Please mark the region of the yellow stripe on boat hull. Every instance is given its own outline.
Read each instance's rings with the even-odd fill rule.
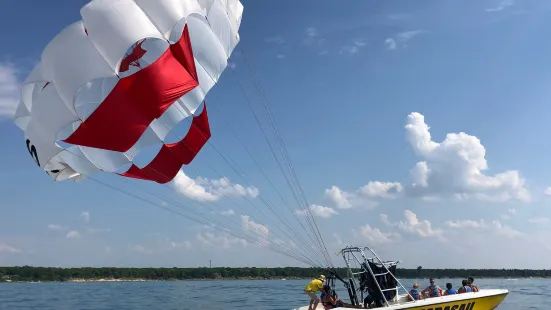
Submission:
[[[493,310],[504,300],[508,293],[503,294],[497,295],[470,299],[459,301],[448,302],[429,305],[419,306],[404,307],[405,305],[399,308],[394,309],[415,310]],[[384,307],[379,309],[386,309]]]

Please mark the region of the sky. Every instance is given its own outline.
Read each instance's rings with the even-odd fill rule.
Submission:
[[[546,140],[551,98],[551,43],[544,39],[551,34],[551,4],[544,1],[485,0],[481,1],[428,1],[409,3],[402,1],[262,1],[242,0],[244,11],[239,33],[241,39],[217,85],[207,95],[212,134],[210,141],[191,164],[184,166],[172,183],[164,185],[122,178],[110,173],[100,173],[78,182],[55,182],[37,167],[24,145],[24,134],[12,121],[24,79],[36,65],[46,44],[66,26],[82,18],[78,11],[87,1],[59,0],[47,3],[31,0],[17,0],[0,12],[0,36],[4,38],[0,51],[0,163],[0,265],[174,267],[227,266],[307,266],[295,253],[304,253],[308,261],[324,261],[302,207],[309,206],[333,265],[344,265],[337,252],[346,245],[370,246],[386,260],[402,260],[401,267],[450,268],[549,268],[551,219],[551,148]],[[266,136],[279,153],[263,103],[270,107],[306,199],[295,198],[266,141]],[[271,250],[279,246],[296,258]],[[259,130],[254,111],[267,131]]]

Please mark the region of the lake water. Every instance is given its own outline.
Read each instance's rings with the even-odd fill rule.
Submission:
[[[172,310],[197,309],[223,309],[288,310],[308,304],[309,299],[302,291],[308,280],[255,280],[253,281],[181,281],[159,282],[113,282],[63,283],[0,283],[0,310],[13,310],[37,309],[44,310]],[[520,279],[516,280],[500,279],[475,279],[475,283],[481,288],[506,288],[511,292],[498,308],[500,310],[535,309],[549,309],[545,306],[551,299],[551,279]],[[456,289],[462,280],[458,279],[437,279],[437,284],[444,288],[446,282],[451,282]],[[341,297],[348,296],[340,284],[336,289]],[[422,288],[428,284],[428,279],[417,280]],[[402,280],[403,284],[409,287],[416,280]]]

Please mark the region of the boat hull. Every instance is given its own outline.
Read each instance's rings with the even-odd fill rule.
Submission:
[[[508,294],[508,290],[500,289],[489,289],[474,293],[468,293],[431,298],[426,299],[414,302],[400,302],[392,303],[387,307],[378,308],[378,309],[393,310],[477,310],[492,310],[498,307]],[[294,310],[308,310],[308,306],[304,306]],[[318,304],[316,310],[320,309],[324,309],[322,305]],[[333,309],[347,309],[341,307]]]

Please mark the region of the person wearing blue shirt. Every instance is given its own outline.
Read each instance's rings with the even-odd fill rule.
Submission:
[[[451,283],[447,283],[446,286],[447,289],[445,290],[443,295],[450,295],[457,294],[456,290],[452,289],[452,285]]]

